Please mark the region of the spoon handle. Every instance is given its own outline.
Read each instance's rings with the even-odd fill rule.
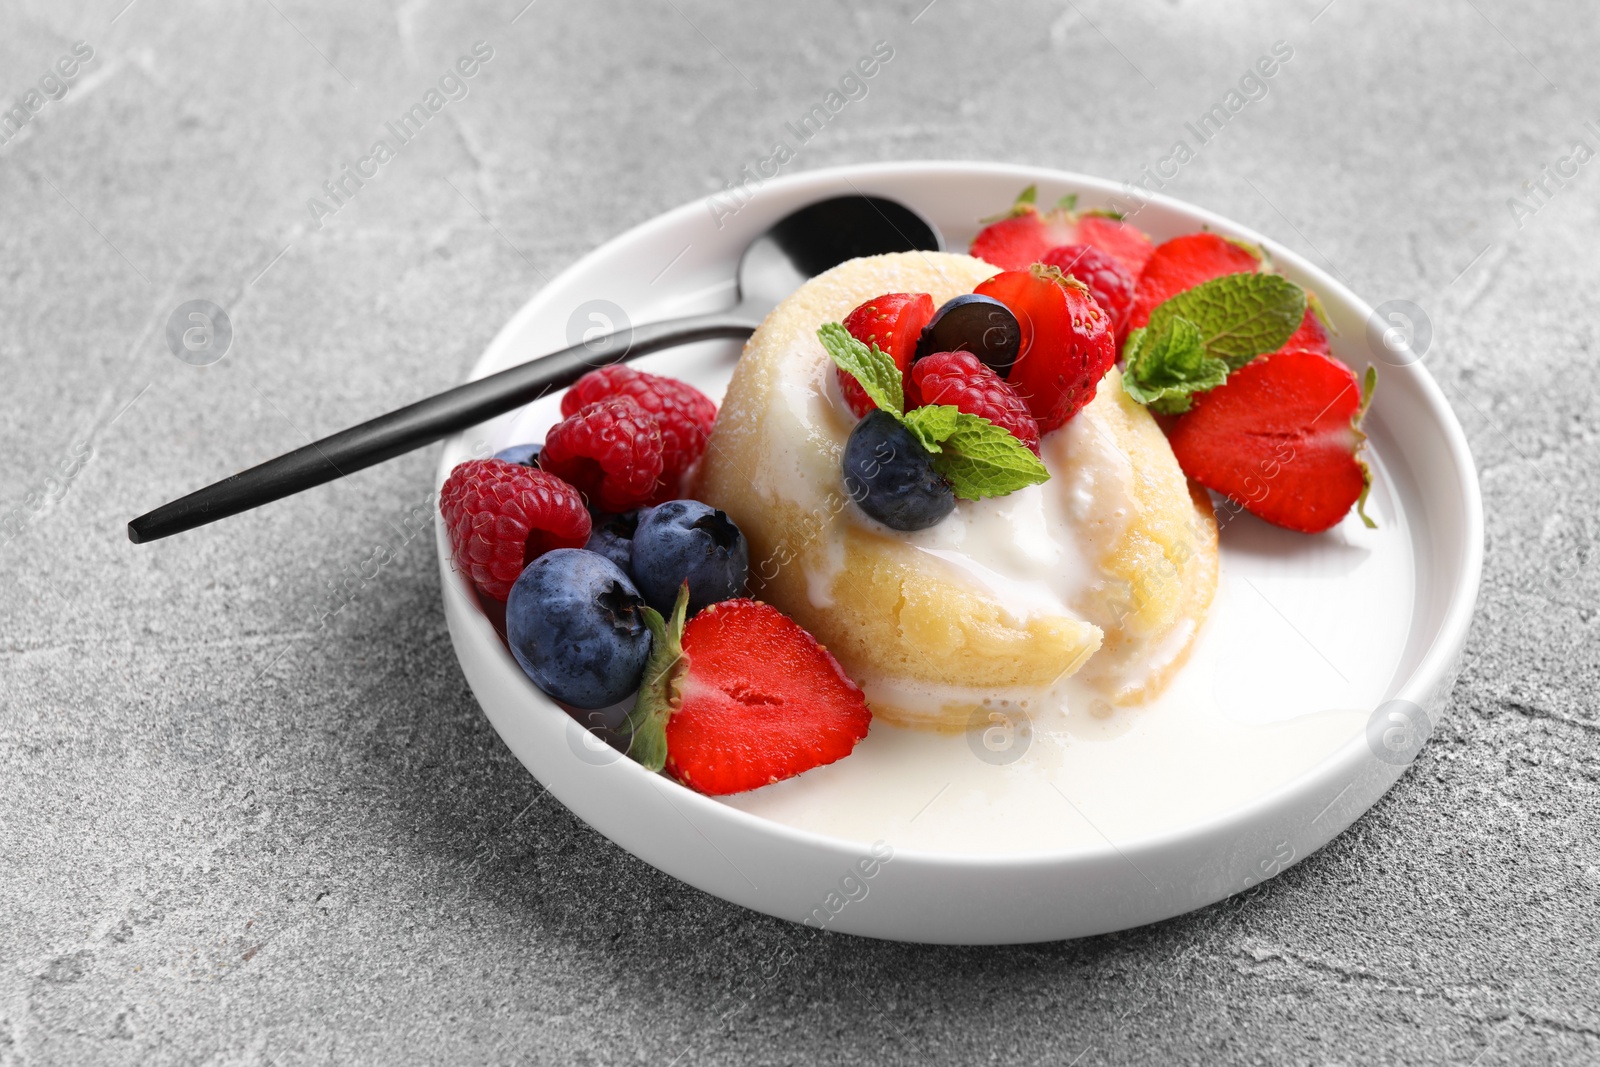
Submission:
[[[337,433],[270,460],[175,500],[128,522],[129,540],[143,544],[222,519],[322,484],[400,455],[536,400],[569,385],[593,368],[629,360],[669,347],[716,339],[748,337],[757,325],[738,309],[630,328],[541,357],[451,389]]]

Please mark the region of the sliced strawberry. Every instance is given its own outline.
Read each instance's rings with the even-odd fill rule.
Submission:
[[[1079,218],[1077,226],[1077,241],[1100,249],[1119,261],[1134,278],[1138,277],[1154,251],[1155,245],[1145,233],[1126,221],[1106,216],[1090,214]]]
[[[1151,311],[1170,297],[1218,277],[1230,274],[1255,272],[1260,267],[1261,256],[1244,246],[1213,233],[1202,232],[1178,237],[1156,246],[1139,276],[1128,321],[1129,330],[1148,324]]]
[[[1169,442],[1184,472],[1207,488],[1227,495],[1269,523],[1307,533],[1318,533],[1336,525],[1365,495],[1371,476],[1357,455],[1365,439],[1359,425],[1369,402],[1374,375],[1370,369],[1365,389],[1351,370],[1334,359],[1313,352],[1287,351],[1260,357],[1231,374],[1223,385],[1195,396],[1191,410],[1177,419],[1169,429]]]
[[[976,292],[1002,301],[1016,317],[1023,332],[1018,357],[1006,380],[1028,405],[1042,435],[1058,428],[1094,398],[1099,383],[1116,359],[1116,349],[1109,316],[1094,301],[1087,287],[1053,267],[1038,264],[1027,269],[1003,272],[977,285]]]
[[[1057,209],[1043,214],[1030,204],[1018,213],[990,224],[975,237],[969,249],[969,254],[1007,270],[1023,269],[1040,259],[1048,249],[1077,242],[1077,224],[1071,213]]]
[[[975,237],[969,248],[969,253],[1005,270],[1019,270],[1041,260],[1046,252],[1061,245],[1087,244],[1107,253],[1124,265],[1132,277],[1138,277],[1154,247],[1149,237],[1130,223],[1118,218],[1098,213],[1076,214],[1071,210],[1077,196],[1066,197],[1055,208],[1041,212],[1036,205],[1037,188],[1031,185],[1021,193],[1006,216],[990,223]]]
[[[890,293],[870,300],[857,307],[846,317],[843,324],[849,333],[864,344],[875,344],[893,359],[905,378],[906,389],[910,391],[911,381],[908,372],[919,336],[936,311],[931,295],[924,293]],[[841,368],[835,367],[840,389],[852,412],[860,419],[876,407],[852,375]],[[907,407],[915,407],[908,396]]]
[[[631,754],[650,770],[663,769],[687,786],[712,796],[741,792],[786,779],[847,756],[870,729],[871,715],[862,692],[846,675],[833,656],[807,632],[772,606],[744,598],[709,605],[684,626],[688,583],[684,584],[670,621],[646,611],[654,643],[638,699],[629,717]]]

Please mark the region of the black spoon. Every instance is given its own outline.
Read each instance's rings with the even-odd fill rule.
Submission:
[[[745,249],[737,271],[739,302],[727,310],[625,329],[542,357],[447,391],[330,436],[215,483],[132,520],[128,525],[129,540],[140,544],[198,527],[288,496],[400,455],[564,388],[595,367],[627,360],[669,347],[712,339],[748,337],[771,309],[809,278],[851,258],[890,252],[941,249],[939,231],[912,210],[890,199],[852,195],[815,202],[779,220]]]

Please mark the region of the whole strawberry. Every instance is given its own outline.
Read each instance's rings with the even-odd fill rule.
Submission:
[[[684,626],[688,588],[683,588],[670,621],[647,611],[654,642],[638,699],[628,721],[633,734],[629,752],[650,770],[662,769],[690,788],[713,796],[738,793],[780,781],[848,756],[869,731],[872,716],[864,697],[831,654],[804,629],[770,605],[749,599],[728,600],[705,608]]]
[[[540,459],[542,468],[570,482],[599,510],[618,514],[649,503],[658,494],[664,465],[662,436],[657,419],[630,397],[614,397],[586,405],[550,429]]]
[[[1086,285],[1095,301],[1110,317],[1114,333],[1119,337],[1124,336],[1135,289],[1135,276],[1110,254],[1087,244],[1061,246],[1051,250],[1042,257],[1041,262],[1058,268]]]
[[[453,468],[440,493],[440,507],[457,564],[484,595],[503,602],[525,565],[552,549],[582,547],[590,535],[591,519],[579,494],[571,485],[549,472],[495,459],[465,461]]]
[[[1227,495],[1267,522],[1307,534],[1328,530],[1365,499],[1371,473],[1357,455],[1366,438],[1359,427],[1369,403],[1376,375],[1370,368],[1364,384],[1342,363],[1314,352],[1290,351],[1260,357],[1231,373],[1224,384],[1194,396],[1192,408],[1176,420],[1169,432],[1169,443],[1185,474],[1209,489]]]
[[[1003,272],[981,283],[975,292],[1000,300],[1013,312],[1023,329],[1020,354],[1006,381],[1026,403],[1042,435],[1058,428],[1095,397],[1099,382],[1117,359],[1110,317],[1096,303],[1085,285],[1062,274],[1058,268],[1037,264],[1029,269]]]
[[[912,368],[912,378],[924,405],[952,405],[963,411],[986,419],[1008,430],[1037,455],[1039,451],[1039,428],[1027,405],[1009,384],[972,353],[961,351],[937,353],[917,361]]]
[[[583,376],[562,397],[561,408],[563,416],[571,416],[589,404],[616,397],[628,397],[655,417],[661,434],[663,467],[660,488],[648,503],[659,503],[679,496],[683,477],[704,452],[717,412],[717,405],[702,392],[685,382],[644,372],[625,365],[617,364],[596,369]]]

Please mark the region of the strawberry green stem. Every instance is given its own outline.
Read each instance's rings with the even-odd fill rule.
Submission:
[[[1360,428],[1373,399],[1378,379],[1378,373],[1375,365],[1369,365],[1363,377],[1361,403],[1351,423],[1358,435],[1358,449],[1364,445],[1367,436]],[[1377,529],[1377,523],[1365,513],[1365,507],[1372,484],[1372,476],[1370,468],[1366,462],[1358,457],[1357,461],[1361,468],[1363,476],[1363,487],[1356,503],[1357,512],[1368,529]]]
[[[666,724],[681,701],[681,682],[688,665],[681,642],[689,598],[688,585],[686,580],[680,587],[670,619],[664,620],[658,611],[647,606],[642,609],[643,618],[652,635],[652,651],[646,664],[640,689],[634,706],[627,716],[626,724],[629,736],[629,754],[646,769],[655,772],[662,770],[667,759]]]

